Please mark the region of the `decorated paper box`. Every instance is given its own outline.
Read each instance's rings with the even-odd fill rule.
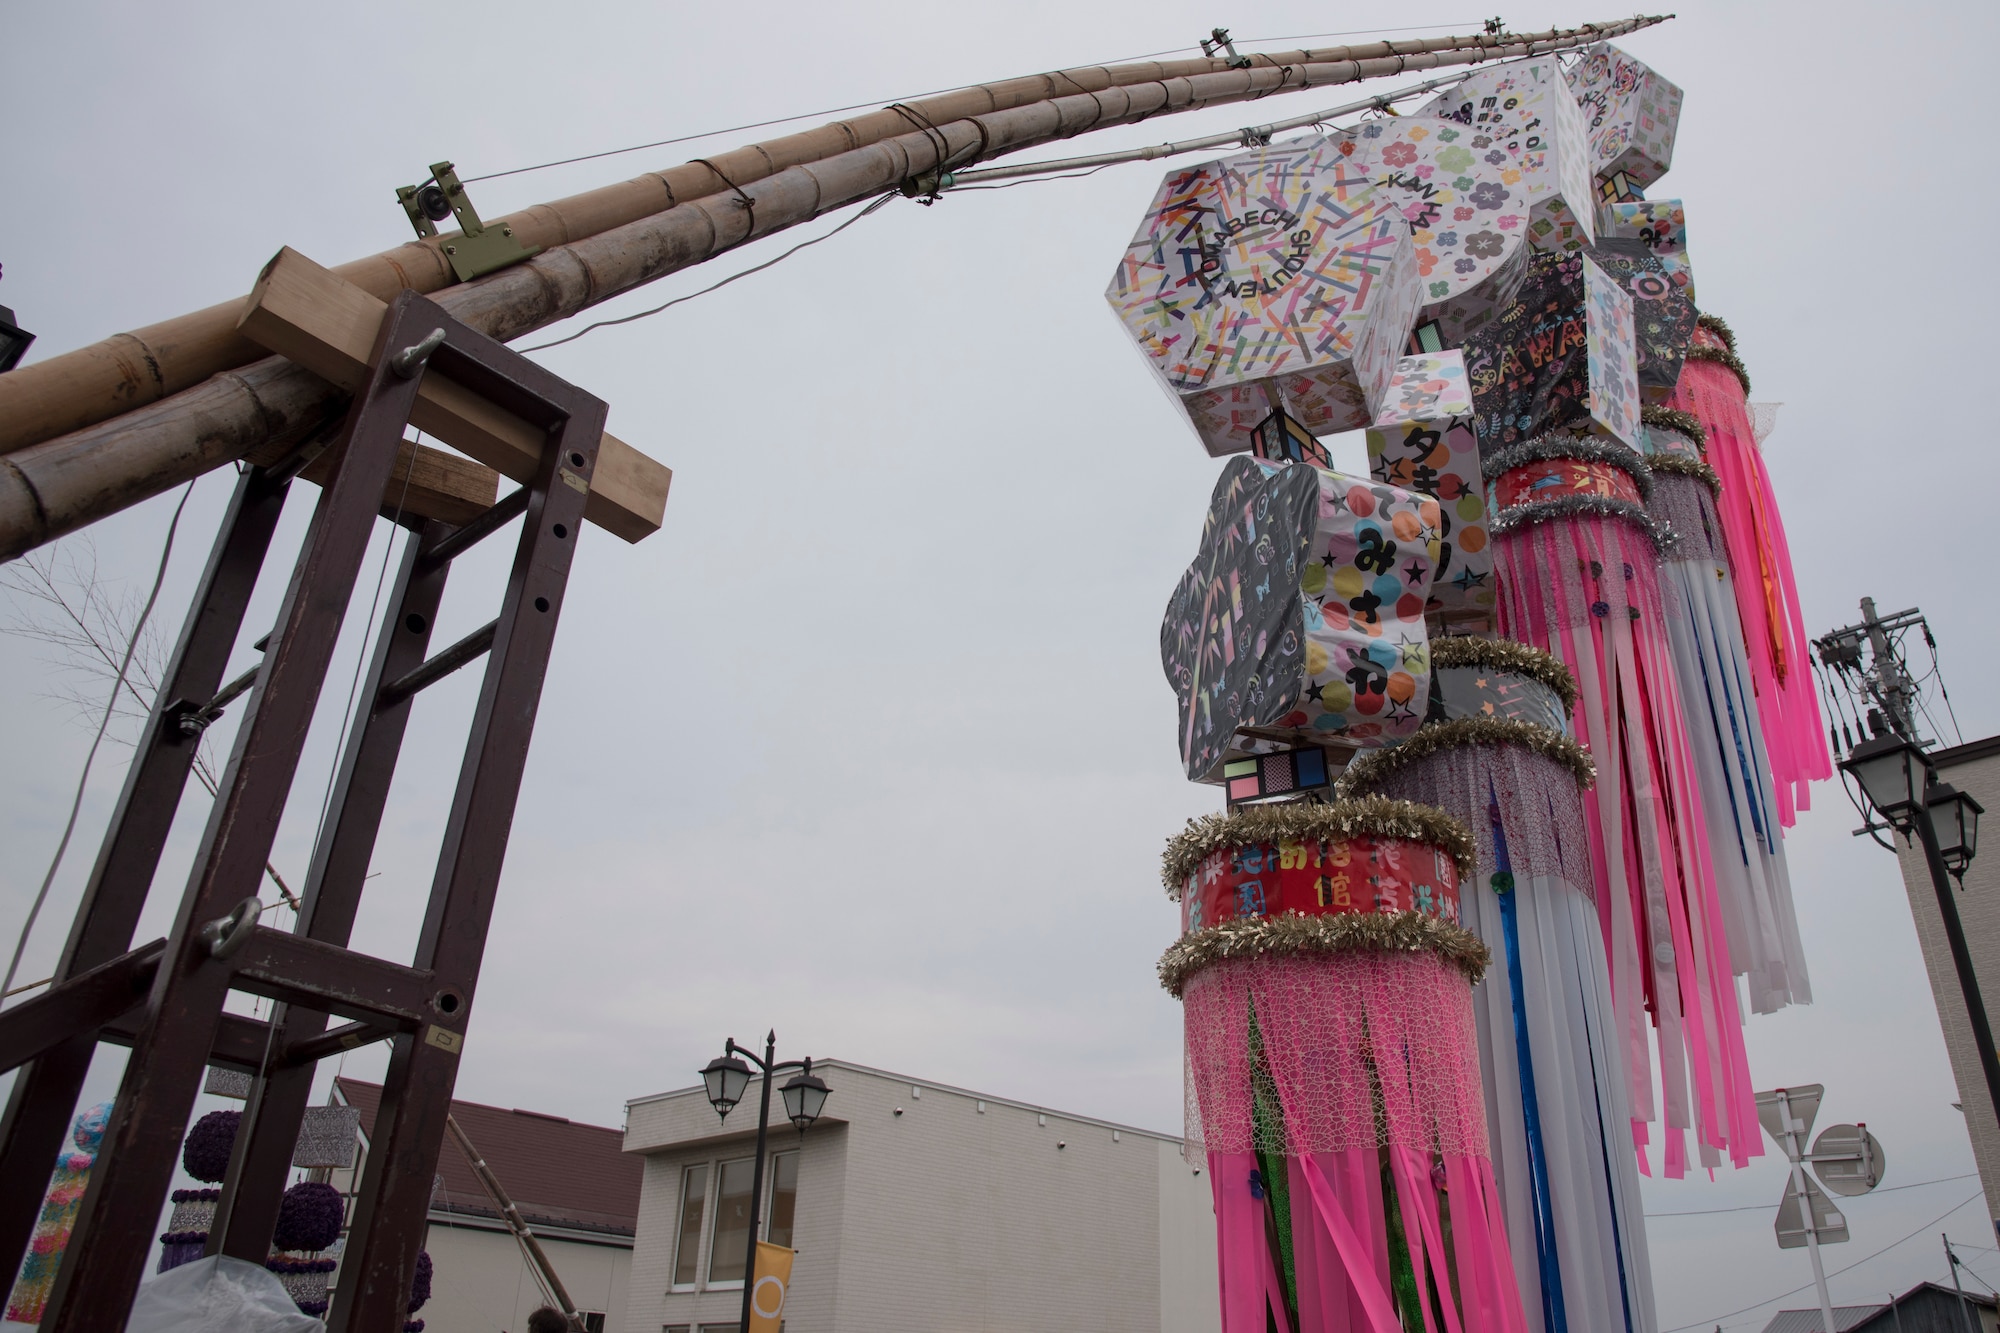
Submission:
[[[1189,779],[1216,782],[1246,729],[1268,740],[1365,746],[1387,743],[1417,729],[1429,694],[1425,608],[1434,566],[1431,550],[1441,515],[1437,501],[1410,491],[1301,465],[1237,458],[1227,463],[1212,495],[1199,553],[1171,597],[1161,630],[1162,666],[1179,699],[1180,748]]]
[[[1414,321],[1421,293],[1409,227],[1395,203],[1379,190],[1336,188],[1338,154],[1325,139],[1309,139],[1177,171],[1167,177],[1117,268],[1106,297],[1213,456],[1250,449],[1252,431],[1279,409],[1315,436],[1367,426]]]
[[[1596,179],[1613,187],[1612,199],[1627,195],[1615,178],[1622,174],[1634,193],[1661,178],[1670,168],[1683,94],[1681,89],[1629,54],[1606,42],[1590,47],[1568,71],[1569,84],[1586,119]]]
[[[1495,65],[1475,71],[1464,82],[1441,93],[1418,112],[1422,116],[1443,118],[1462,124],[1514,159],[1522,175],[1525,200],[1532,208],[1525,229],[1529,243],[1541,249],[1576,250],[1593,241],[1596,194],[1587,126],[1556,59],[1552,55]]]
[[[1680,200],[1636,200],[1606,204],[1600,211],[1601,232],[1607,238],[1640,241],[1661,261],[1667,275],[1692,304],[1696,299],[1686,251],[1686,228],[1684,208]]]
[[[1591,259],[1608,275],[1617,280],[1632,300],[1637,379],[1643,403],[1662,406],[1673,395],[1695,328],[1698,312],[1691,301],[1672,281],[1662,260],[1640,240],[1603,238],[1590,251]]]
[[[1582,254],[1539,254],[1532,257],[1519,297],[1494,323],[1474,334],[1463,350],[1475,406],[1475,423],[1483,453],[1490,455],[1508,445],[1554,433],[1602,433],[1638,449],[1639,401],[1633,331],[1633,301],[1620,284]]]
[[[1451,621],[1486,618],[1495,602],[1478,440],[1472,424],[1472,403],[1461,351],[1452,351],[1408,357],[1399,362],[1385,410],[1366,434],[1371,474],[1377,480],[1436,500],[1439,517],[1429,547],[1435,569],[1426,612]]]

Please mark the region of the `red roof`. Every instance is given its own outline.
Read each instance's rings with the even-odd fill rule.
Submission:
[[[451,1113],[529,1223],[632,1236],[635,1232],[644,1166],[640,1158],[623,1153],[623,1130],[575,1123],[561,1117],[454,1100]],[[455,1140],[447,1134],[437,1168],[444,1181],[434,1206],[457,1213],[486,1217],[500,1216]],[[359,1110],[363,1138],[371,1138],[382,1086],[342,1077],[335,1080],[334,1097]]]

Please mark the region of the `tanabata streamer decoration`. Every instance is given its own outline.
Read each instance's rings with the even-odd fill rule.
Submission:
[[[1573,252],[1594,241],[1595,192],[1588,129],[1557,58],[1550,56],[1494,65],[1478,70],[1419,109],[1419,115],[1453,121],[1494,142],[1492,146],[1516,160],[1502,171],[1519,171],[1530,214],[1524,220],[1528,243],[1543,250]]]
[[[51,1176],[38,1219],[9,1298],[7,1320],[14,1322],[37,1325],[42,1318],[69,1239],[110,1114],[111,1104],[105,1101],[86,1109],[73,1120],[71,1138],[76,1150],[63,1155]]]
[[[1527,274],[1513,304],[1469,339],[1462,350],[1471,384],[1482,450],[1487,452],[1547,433],[1593,427],[1637,448],[1640,403],[1634,351],[1632,300],[1619,283],[1582,254],[1537,254],[1529,258]]]
[[[1689,743],[1659,583],[1660,545],[1671,545],[1672,533],[1645,512],[1653,477],[1638,453],[1610,440],[1547,435],[1487,453],[1503,634],[1559,656],[1580,684],[1572,730],[1596,762],[1598,778],[1587,824],[1618,1014],[1623,1029],[1636,1145],[1644,1152],[1655,1107],[1643,1016],[1650,1009],[1658,1034],[1668,1176],[1685,1174],[1685,1129],[1695,1128],[1701,1162],[1712,1167],[1726,1151],[1739,1166],[1761,1151],[1726,932],[1710,863],[1709,834]]]
[[[1682,90],[1624,51],[1608,43],[1600,43],[1588,49],[1568,70],[1568,82],[1587,121],[1595,175],[1607,183],[1622,174],[1634,189],[1647,187],[1670,169],[1683,95]]]
[[[1682,538],[1662,567],[1662,591],[1669,604],[1666,621],[1681,694],[1689,716],[1689,743],[1711,837],[1710,851],[1735,971],[1745,978],[1751,1009],[1761,1013],[1812,999],[1795,912],[1753,670],[1740,628],[1738,605],[1715,498],[1720,486],[1716,472],[1691,452],[1690,437],[1701,438],[1697,422],[1649,425],[1648,433],[1666,446],[1648,456],[1655,477],[1648,509]],[[1659,412],[1669,420],[1682,414]]]
[[[1182,904],[1184,934],[1161,961],[1161,981],[1184,1002],[1190,1096],[1189,1142],[1205,1151],[1216,1210],[1223,1333],[1264,1333],[1267,1327],[1395,1333],[1412,1328],[1507,1332],[1526,1329],[1487,1142],[1470,992],[1488,957],[1479,940],[1457,924],[1460,881],[1472,866],[1472,842],[1464,827],[1440,812],[1398,801],[1262,806],[1195,821],[1169,844],[1163,878]]]
[[[1772,774],[1780,824],[1791,826],[1799,809],[1810,808],[1809,782],[1830,777],[1832,771],[1807,655],[1808,648],[1788,542],[1768,472],[1756,443],[1746,407],[1749,378],[1735,352],[1733,336],[1722,321],[1704,313],[1671,405],[1696,417],[1703,432],[1706,458],[1720,479],[1719,511]]]
[[[1489,620],[1494,601],[1491,555],[1478,444],[1462,352],[1455,350],[1405,357],[1398,364],[1385,409],[1366,435],[1371,474],[1377,480],[1430,497],[1437,504],[1439,541],[1427,610],[1447,621]]]
[[[1410,733],[1420,726],[1429,673],[1424,609],[1441,540],[1438,502],[1408,491],[1307,466],[1236,457],[1227,462],[1212,494],[1199,553],[1173,593],[1160,631],[1163,667],[1179,698],[1181,752],[1188,777],[1213,782],[1246,728],[1263,732],[1267,740],[1373,745]]]
[[[1363,427],[1371,418],[1415,317],[1421,294],[1410,230],[1395,202],[1376,189],[1339,189],[1339,154],[1326,139],[1312,137],[1172,173],[1159,191],[1107,289],[1107,299],[1213,456],[1249,449],[1251,430],[1281,409],[1315,436]]]
[[[1565,733],[1578,688],[1565,666],[1547,653],[1502,640],[1451,635],[1433,640],[1433,692],[1425,726],[1408,742],[1359,756],[1340,780],[1342,796],[1381,794],[1443,809],[1474,830],[1478,871],[1460,889],[1460,922],[1479,936],[1495,957],[1495,973],[1473,993],[1497,1186],[1531,1327],[1650,1332],[1656,1327],[1636,1164],[1631,1152],[1624,1050],[1614,1012],[1582,801],[1594,774],[1590,757]]]

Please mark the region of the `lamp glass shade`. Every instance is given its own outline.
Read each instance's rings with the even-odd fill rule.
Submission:
[[[732,1055],[714,1059],[701,1071],[708,1099],[721,1117],[725,1117],[742,1098],[751,1075],[748,1065]]]
[[[1946,783],[1940,783],[1931,788],[1926,800],[1942,858],[1954,873],[1961,873],[1975,856],[1978,818],[1984,809],[1975,799]]]
[[[794,1125],[802,1131],[809,1127],[820,1115],[831,1090],[823,1081],[812,1074],[800,1074],[789,1080],[780,1090],[786,1113]]]
[[[1883,817],[1893,822],[1905,819],[1923,800],[1927,777],[1926,766],[1917,747],[1900,736],[1889,734],[1875,737],[1856,747],[1842,766],[1856,778],[1869,802]]]

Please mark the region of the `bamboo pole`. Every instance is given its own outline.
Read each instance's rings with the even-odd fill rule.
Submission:
[[[1227,59],[1219,56],[1070,69],[975,86],[829,124],[529,208],[501,219],[525,245],[548,247],[564,245],[808,164],[907,134],[912,129],[1013,109],[1056,98],[1227,71]],[[239,301],[231,301],[100,341],[0,376],[0,455],[71,432],[179,393],[216,375],[263,359],[263,350],[234,330]],[[1477,52],[1483,60],[1528,41],[1551,41],[1565,35],[1554,30],[1536,34],[1473,35],[1381,42],[1250,56],[1253,71],[1451,52]],[[457,232],[399,247],[334,269],[340,277],[387,301],[405,287],[429,294],[454,280],[441,248]],[[1632,29],[1628,23],[1583,28],[1593,39]]]
[[[502,1220],[529,1255],[539,1283],[553,1296],[574,1329],[581,1329],[581,1322],[577,1308],[538,1240],[511,1198],[454,1117],[447,1114],[447,1128],[491,1200],[500,1211]]]
[[[745,243],[933,172],[1092,131],[1167,114],[1402,73],[1570,49],[1662,22],[1661,17],[1637,17],[1529,39],[1517,36],[1471,49],[1296,65],[1269,65],[1151,81],[1051,99],[933,126],[768,174],[760,180],[682,204],[569,244],[553,246],[530,261],[445,291],[437,299],[451,314],[492,337],[509,340]],[[264,461],[311,431],[339,406],[340,391],[281,358],[270,358],[98,425],[0,456],[0,561],[239,457]]]

